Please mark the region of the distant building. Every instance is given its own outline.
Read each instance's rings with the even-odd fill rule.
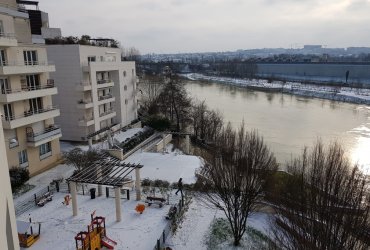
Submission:
[[[57,69],[52,75],[59,90],[59,94],[54,96],[54,100],[61,109],[61,115],[56,121],[61,125],[63,132],[62,140],[77,141],[85,141],[87,136],[98,131],[115,125],[120,126],[125,126],[137,118],[136,81],[135,61],[121,61],[121,50],[117,48],[71,44],[69,45],[47,45],[48,56],[54,61]]]
[[[54,85],[53,80],[49,79],[49,73],[55,71],[55,66],[49,63],[46,50],[44,45],[34,44],[30,26],[29,13],[25,10],[19,11],[19,6],[15,0],[8,0],[0,5],[0,109],[3,115],[2,119],[8,163],[9,167],[17,166],[28,168],[32,176],[54,165],[60,157],[59,137],[61,137],[61,129],[54,124],[54,118],[60,115],[59,109],[53,106],[52,95],[57,95],[57,89]]]
[[[303,49],[311,50],[320,49],[322,48],[322,45],[304,45]]]

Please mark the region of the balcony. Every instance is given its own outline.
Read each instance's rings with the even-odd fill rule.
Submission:
[[[93,125],[95,122],[93,116],[88,116],[90,117],[85,117],[79,120],[78,122],[78,126],[83,127],[87,127]]]
[[[76,91],[88,91],[92,89],[91,83],[89,82],[81,82],[77,84],[76,87]]]
[[[59,126],[52,125],[44,130],[44,131],[37,133],[27,133],[27,145],[31,147],[36,147],[40,146],[40,145],[56,139],[61,137],[62,135],[61,130]]]
[[[77,108],[80,109],[86,109],[91,108],[93,107],[93,103],[92,100],[86,100],[86,99],[84,100],[82,99],[78,101]]]
[[[116,115],[116,111],[115,113],[114,109],[109,109],[111,110],[108,110],[99,114],[99,117],[103,119],[100,120],[103,120],[115,117]]]
[[[98,89],[102,88],[106,88],[114,86],[114,82],[112,80],[108,79],[104,79],[100,80],[97,80],[97,87]]]
[[[4,75],[25,74],[32,74],[36,73],[53,72],[55,71],[55,65],[51,64],[50,62],[34,61],[32,62],[1,62],[0,65],[0,75]]]
[[[8,103],[17,101],[30,99],[39,97],[55,95],[57,94],[57,89],[54,84],[54,83],[50,78],[48,82],[49,83],[42,85],[30,87],[26,87],[19,89],[7,89],[3,90],[0,94],[0,103]]]
[[[40,109],[33,111],[25,111],[22,115],[12,116],[6,116],[2,118],[3,126],[6,129],[13,129],[37,122],[56,117],[60,115],[60,111],[56,107],[52,106],[46,108]]]
[[[115,96],[114,98],[111,94],[106,94],[108,95],[99,96],[99,98],[98,96],[99,104],[103,104],[111,102],[114,102],[115,100]]]
[[[18,45],[15,35],[16,34],[4,33],[0,33],[0,47],[14,47]]]

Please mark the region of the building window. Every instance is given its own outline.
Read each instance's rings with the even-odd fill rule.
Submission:
[[[5,32],[3,26],[3,22],[4,21],[0,20],[0,36],[6,35],[5,34]]]
[[[18,151],[19,163],[20,167],[27,167],[28,165],[28,161],[27,150],[23,150],[19,152]]]
[[[127,88],[127,85],[124,85],[124,89],[126,92]]]
[[[125,104],[128,104],[128,100],[126,98],[125,100]]]
[[[126,71],[123,71],[123,76],[126,77]]]
[[[88,58],[88,62],[95,62],[96,61],[96,57],[94,56],[89,56]]]
[[[6,55],[5,50],[0,50],[0,66],[5,66],[7,64],[6,61]]]
[[[132,76],[136,75],[135,74],[135,70],[133,68],[132,70]]]
[[[47,143],[40,145],[39,149],[40,151],[40,160],[44,159],[50,156],[51,156],[51,152],[52,150],[51,146],[51,142],[47,142]]]
[[[23,51],[24,57],[24,61],[25,65],[36,65],[38,64],[37,55],[37,51],[35,50],[31,50],[27,51]]]
[[[11,90],[9,85],[8,83],[8,79],[6,78],[0,78],[0,86],[1,94],[5,94],[10,93]]]
[[[15,118],[13,114],[12,105],[13,104],[8,103],[10,104],[4,104],[3,108],[4,110],[4,112],[5,120],[10,121],[14,119]]]

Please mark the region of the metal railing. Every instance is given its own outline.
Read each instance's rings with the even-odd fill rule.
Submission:
[[[114,97],[110,94],[108,94],[106,95],[100,96],[98,97],[99,101],[100,101],[104,100],[109,99]]]
[[[40,90],[46,89],[53,88],[55,87],[54,82],[50,82],[48,83],[43,85],[29,86],[22,87],[21,89],[2,89],[1,92],[3,94],[10,94],[22,92],[26,92]],[[50,80],[52,80],[51,78]]]
[[[91,86],[91,83],[88,81],[83,81],[76,84],[78,86]]]
[[[101,117],[105,116],[114,112],[115,112],[114,109],[109,109],[111,110],[108,110],[98,115]]]
[[[10,121],[26,117],[30,116],[47,112],[52,111],[57,109],[57,107],[55,106],[50,106],[50,107],[34,110],[24,111],[24,114],[20,115],[3,116],[5,117],[1,118],[6,121]]]
[[[0,32],[0,38],[4,38],[15,39],[16,37],[14,33],[8,33]]]
[[[112,82],[112,80],[108,79],[100,79],[102,80],[97,80],[97,84],[103,84]]]
[[[51,136],[56,135],[61,133],[61,131],[60,127],[56,125],[53,125],[45,129],[41,132],[35,133],[27,133],[27,141],[30,142],[34,142],[39,141],[43,139]]]
[[[50,61],[0,61],[0,67],[9,66],[47,66],[54,65],[54,63]]]

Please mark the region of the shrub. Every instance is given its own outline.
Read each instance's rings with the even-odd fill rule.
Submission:
[[[159,131],[163,131],[167,130],[171,127],[171,123],[170,120],[165,117],[163,117],[154,115],[149,117],[148,117],[144,124],[155,129]]]
[[[27,168],[16,167],[12,167],[9,171],[9,174],[11,182],[11,186],[13,191],[23,185],[25,182],[29,180],[29,172]]]

